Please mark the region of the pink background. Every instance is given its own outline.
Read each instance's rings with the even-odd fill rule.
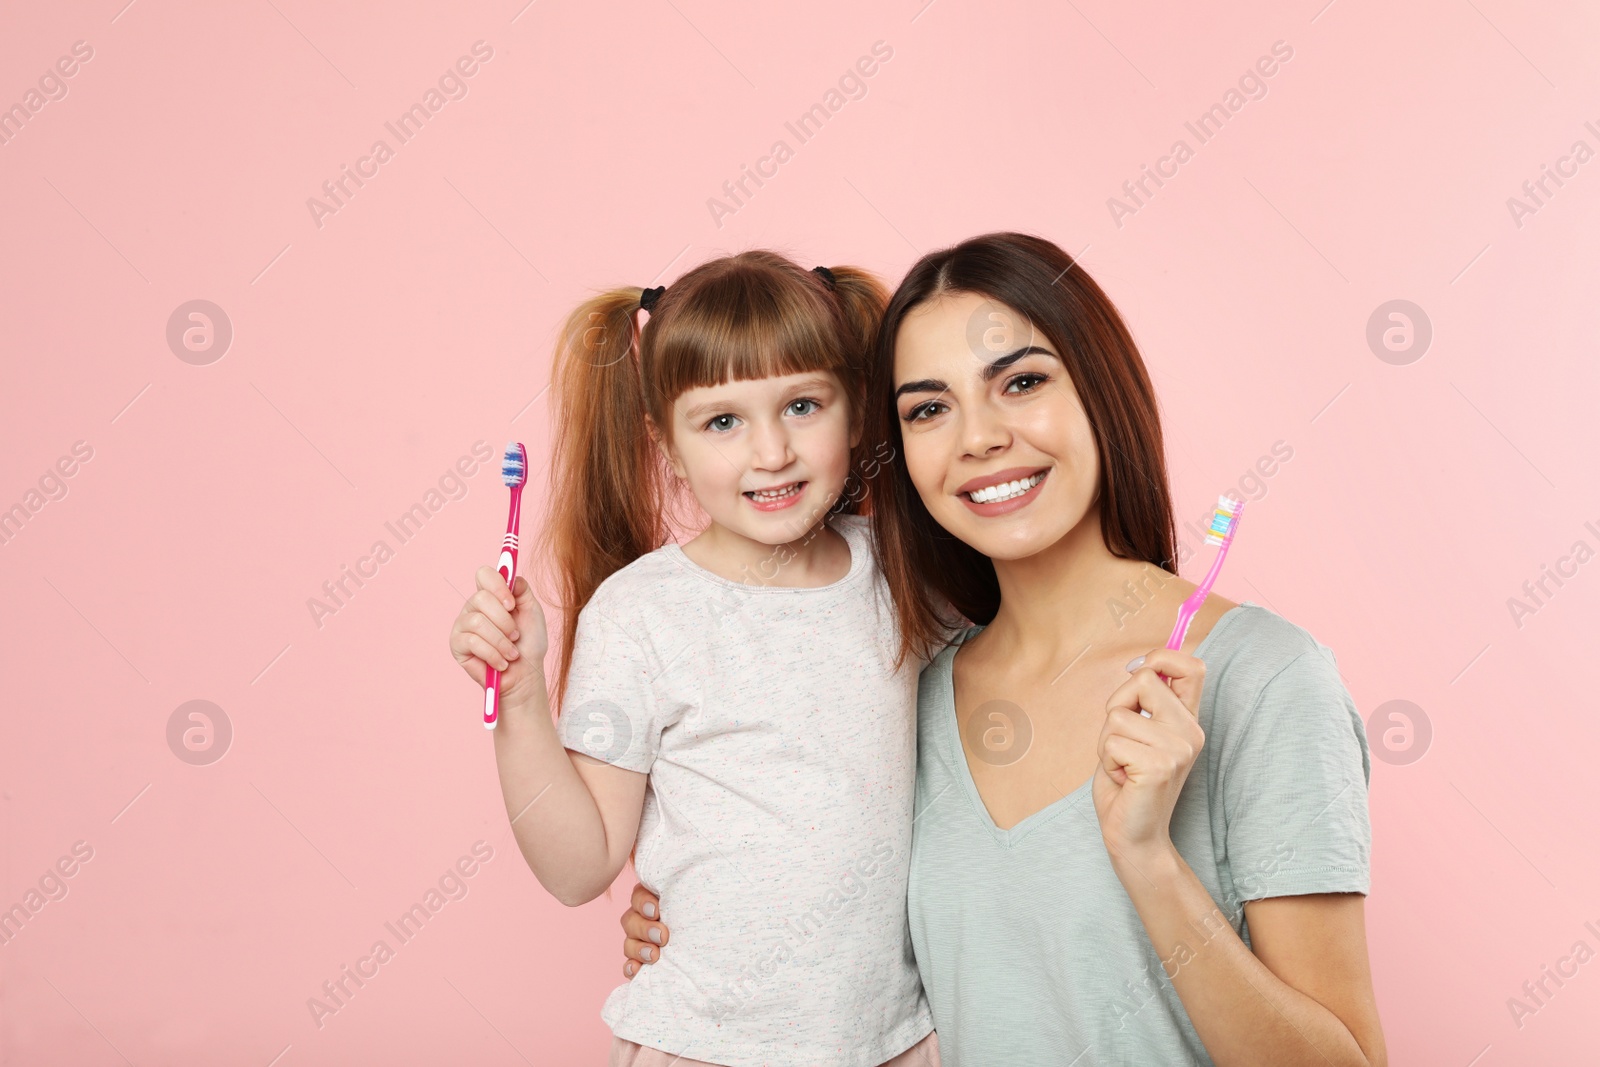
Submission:
[[[1600,150],[1600,8],[1576,2],[1331,3],[1134,6],[1097,0],[1009,9],[961,0],[768,6],[691,0],[598,6],[552,0],[413,5],[115,1],[14,7],[0,33],[0,105],[19,101],[80,39],[94,53],[0,150],[4,379],[0,408],[0,508],[39,506],[0,546],[0,603],[5,603],[0,908],[19,903],[80,840],[94,854],[0,951],[0,1061],[86,1064],[597,1063],[607,1044],[598,1006],[619,975],[621,890],[571,913],[545,896],[512,846],[476,693],[445,650],[449,622],[502,532],[504,496],[493,461],[403,545],[386,529],[480,441],[526,440],[542,483],[550,335],[563,314],[595,287],[668,281],[713,254],[772,245],[807,263],[861,263],[896,281],[917,255],[984,230],[1031,229],[1077,253],[1127,316],[1161,391],[1181,517],[1196,519],[1280,440],[1294,451],[1265,483],[1219,591],[1273,607],[1332,647],[1363,715],[1397,699],[1422,708],[1433,737],[1421,760],[1373,763],[1372,964],[1393,1063],[1519,1064],[1591,1058],[1600,962],[1590,962],[1519,1026],[1506,1001],[1600,927],[1594,655],[1600,562],[1588,562],[1519,626],[1506,601],[1581,540],[1600,550],[1594,316],[1600,161],[1589,161],[1518,225],[1506,201],[1581,140]],[[320,1028],[305,1003],[358,957],[478,839],[495,852],[448,905]],[[220,706],[234,732],[224,759],[196,767],[168,748],[167,721],[191,699]],[[1367,345],[1368,318],[1395,298],[1423,308],[1434,335],[1422,359],[1395,366]],[[181,361],[166,339],[173,311],[196,298],[220,305],[235,333],[222,359]],[[1278,40],[1294,54],[1207,144],[1185,129]],[[408,144],[384,130],[480,39],[494,52]],[[805,145],[786,129],[879,40],[894,54]],[[1106,202],[1182,137],[1195,155],[1119,227]],[[794,156],[720,227],[706,203],[781,138]],[[306,203],[382,137],[395,154],[319,227]],[[395,554],[320,626],[306,603],[382,538]],[[81,440],[93,455],[58,484],[45,476]]]

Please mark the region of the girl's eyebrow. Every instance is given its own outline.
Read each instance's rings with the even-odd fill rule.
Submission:
[[[704,415],[725,412],[738,406],[731,401],[720,399],[714,399],[695,406],[685,411],[684,416],[686,420],[693,421]],[[795,383],[786,390],[785,394],[790,396],[804,392],[832,391],[834,386],[826,377],[815,377]]]
[[[982,373],[984,381],[990,381],[1018,361],[1031,354],[1038,354],[1060,359],[1058,355],[1049,349],[1034,345],[1029,345],[998,358],[986,365]],[[901,384],[896,390],[894,396],[896,400],[907,393],[926,392],[943,392],[948,390],[948,384],[938,379],[922,379]]]

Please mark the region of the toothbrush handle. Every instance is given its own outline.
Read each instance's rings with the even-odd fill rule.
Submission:
[[[503,540],[498,563],[498,572],[510,590],[516,578],[519,547],[520,503],[521,489],[517,487],[512,489],[507,531]],[[500,672],[492,666],[487,666],[485,681],[484,706],[484,728],[494,730],[499,717]]]
[[[1167,650],[1177,650],[1181,649],[1187,630],[1200,609],[1219,575],[1228,550],[1232,542],[1231,534],[1221,546],[1205,578],[1192,594],[1184,601],[1166,646]],[[1167,675],[1159,674],[1163,681],[1170,681]]]

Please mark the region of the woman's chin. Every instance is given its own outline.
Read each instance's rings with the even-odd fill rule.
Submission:
[[[950,516],[951,521],[940,525],[974,550],[995,561],[1011,561],[1029,558],[1043,551],[1060,540],[1068,530],[1044,529],[1041,523],[1017,521],[1002,524],[991,520],[975,520],[970,516]]]

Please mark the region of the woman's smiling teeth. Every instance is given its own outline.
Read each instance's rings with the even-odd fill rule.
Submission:
[[[1016,480],[972,491],[966,495],[975,503],[992,503],[1005,501],[1021,495],[1039,483],[1045,477],[1045,471],[1040,471],[1030,477]]]
[[[767,490],[747,491],[744,495],[758,502],[765,503],[778,501],[794,495],[801,491],[805,482],[794,482],[777,489]]]

